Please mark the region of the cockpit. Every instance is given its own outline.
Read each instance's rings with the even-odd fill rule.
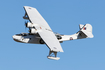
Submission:
[[[23,33],[19,34],[15,34],[18,36],[27,36],[29,34],[27,33]]]

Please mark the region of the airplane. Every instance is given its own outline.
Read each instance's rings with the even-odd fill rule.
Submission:
[[[92,26],[89,24],[82,25],[81,23],[79,26],[80,30],[76,33],[72,35],[64,35],[56,33],[54,33],[48,24],[45,20],[37,10],[37,9],[32,7],[26,6],[24,6],[25,14],[23,17],[23,19],[27,20],[29,22],[25,22],[25,27],[29,28],[29,33],[23,33],[17,34],[12,36],[14,40],[14,41],[22,43],[26,43],[37,44],[43,44],[48,45],[46,46],[50,49],[49,54],[47,57],[49,59],[58,60],[61,58],[57,57],[57,53],[60,52],[64,52],[60,44],[61,43],[63,43],[63,41],[68,41],[79,39],[89,38],[93,38],[94,37],[92,33]]]

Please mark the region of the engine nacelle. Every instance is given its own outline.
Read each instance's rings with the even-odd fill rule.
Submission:
[[[28,23],[25,24],[26,27],[31,28],[33,27],[33,23],[28,22]]]
[[[32,28],[28,31],[32,34],[37,34],[38,33],[37,30],[36,30],[33,28]]]

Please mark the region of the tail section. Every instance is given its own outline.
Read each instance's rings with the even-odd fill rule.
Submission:
[[[94,37],[92,33],[92,26],[90,24],[86,24],[84,25],[80,24],[79,26],[80,28],[80,32],[79,30],[76,34],[70,35],[59,35],[62,37],[58,40],[61,42],[71,40],[81,39],[86,38],[93,38]]]
[[[79,33],[78,38],[93,38],[94,37],[92,33],[92,26],[89,24],[87,24],[83,25],[81,24],[79,25],[80,29]]]

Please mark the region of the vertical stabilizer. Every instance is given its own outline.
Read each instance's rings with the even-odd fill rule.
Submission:
[[[85,24],[87,25],[84,25],[80,31],[84,33],[87,37],[88,38],[93,38],[94,37],[92,33],[92,26],[89,24]]]

